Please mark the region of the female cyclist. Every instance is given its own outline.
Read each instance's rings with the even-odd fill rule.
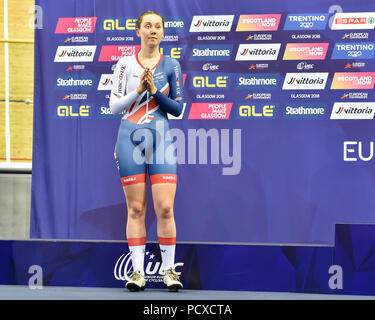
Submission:
[[[141,39],[141,48],[137,55],[122,57],[118,62],[114,71],[113,84],[110,99],[110,109],[113,114],[123,113],[115,149],[115,157],[119,171],[125,195],[127,207],[127,220],[126,233],[133,266],[133,272],[125,287],[132,291],[143,290],[146,285],[144,269],[144,262],[146,239],[145,217],[146,211],[146,173],[150,178],[153,202],[157,218],[157,231],[162,260],[163,282],[170,291],[177,291],[183,286],[174,270],[174,262],[176,239],[176,228],[173,210],[177,179],[177,168],[175,152],[169,133],[169,127],[167,113],[177,116],[182,112],[183,105],[182,72],[178,61],[160,54],[159,48],[164,32],[164,19],[159,13],[148,11],[141,14],[137,21],[136,35]]]

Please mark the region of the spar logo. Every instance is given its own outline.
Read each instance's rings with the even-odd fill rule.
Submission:
[[[97,19],[97,17],[65,17],[63,18],[59,18],[55,31],[55,34],[68,33],[92,33],[94,32]]]
[[[375,49],[375,42],[358,42],[356,43],[336,43],[333,51],[331,59],[373,59],[375,52],[374,47]]]
[[[93,61],[96,49],[96,46],[59,46],[56,51],[54,62],[91,62]]]
[[[351,120],[360,119],[374,119],[375,109],[375,102],[336,102],[333,107],[330,119],[353,119]]]
[[[263,60],[277,60],[281,44],[282,43],[274,43],[272,44],[240,44],[237,53],[235,61]]]
[[[207,16],[194,16],[192,20],[189,32],[229,32],[233,23],[234,15],[209,15]]]
[[[323,90],[325,87],[329,73],[287,73],[284,82],[282,90]]]
[[[145,262],[146,266],[145,271],[145,280],[148,282],[163,282],[163,275],[161,267],[161,262],[155,260],[156,255],[147,251],[145,254]],[[114,276],[116,280],[125,281],[129,281],[133,268],[131,261],[131,252],[121,255],[117,260],[114,269]],[[177,268],[185,266],[183,265],[185,264],[180,262],[173,265],[177,275],[181,274]]]
[[[283,60],[324,60],[328,49],[329,43],[288,43],[285,50]]]
[[[333,23],[331,27],[332,30],[341,30],[362,29],[374,29],[375,25],[375,12],[366,12],[348,13],[344,13],[336,13],[333,19]]]
[[[97,90],[99,91],[108,90],[110,91],[112,89],[113,79],[112,81],[113,75],[114,74],[102,74],[99,82]]]
[[[288,14],[286,20],[284,27],[284,30],[325,30],[328,20],[328,14]]]

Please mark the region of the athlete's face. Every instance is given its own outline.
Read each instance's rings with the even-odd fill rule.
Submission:
[[[158,15],[153,14],[149,14],[144,16],[142,20],[140,29],[136,29],[137,34],[141,39],[142,44],[146,45],[151,46],[159,45],[162,39],[164,32],[162,20]]]

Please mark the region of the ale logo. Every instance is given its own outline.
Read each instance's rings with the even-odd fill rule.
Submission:
[[[78,108],[71,105],[69,106],[63,105],[57,107],[57,116],[60,118],[74,118],[83,117],[85,118],[90,117],[90,110],[91,106],[87,105],[82,105],[78,107]]]
[[[258,107],[254,105],[250,106],[248,105],[244,105],[239,107],[239,116],[242,117],[267,117],[269,118],[274,117],[274,113],[275,105],[265,105],[261,107]]]
[[[197,76],[193,78],[193,87],[196,88],[227,88],[228,78],[230,77],[226,76],[223,76],[211,77],[211,81],[209,76]]]
[[[145,252],[145,262],[146,266],[145,271],[145,278],[147,282],[163,282],[163,275],[161,267],[161,263],[155,259],[155,255],[149,252]],[[130,281],[130,276],[133,270],[133,267],[131,263],[131,254],[130,251],[127,255],[124,254],[120,256],[116,262],[114,269],[114,276],[116,280],[126,281]],[[182,272],[177,272],[177,267],[183,267],[185,263],[176,263],[173,268],[179,276]]]

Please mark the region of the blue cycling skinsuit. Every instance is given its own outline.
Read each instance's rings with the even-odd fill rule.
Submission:
[[[110,108],[112,113],[116,114],[123,113],[114,153],[123,186],[146,182],[147,170],[150,177],[151,184],[162,183],[177,183],[177,167],[175,150],[169,132],[169,126],[167,112],[177,117],[183,110],[183,83],[181,69],[178,61],[172,58],[161,55],[159,61],[152,70],[155,85],[157,90],[153,96],[147,90],[138,95],[136,89],[139,85],[141,76],[145,69],[139,60],[137,55],[122,57],[117,64],[113,76],[113,84],[110,99]]]

